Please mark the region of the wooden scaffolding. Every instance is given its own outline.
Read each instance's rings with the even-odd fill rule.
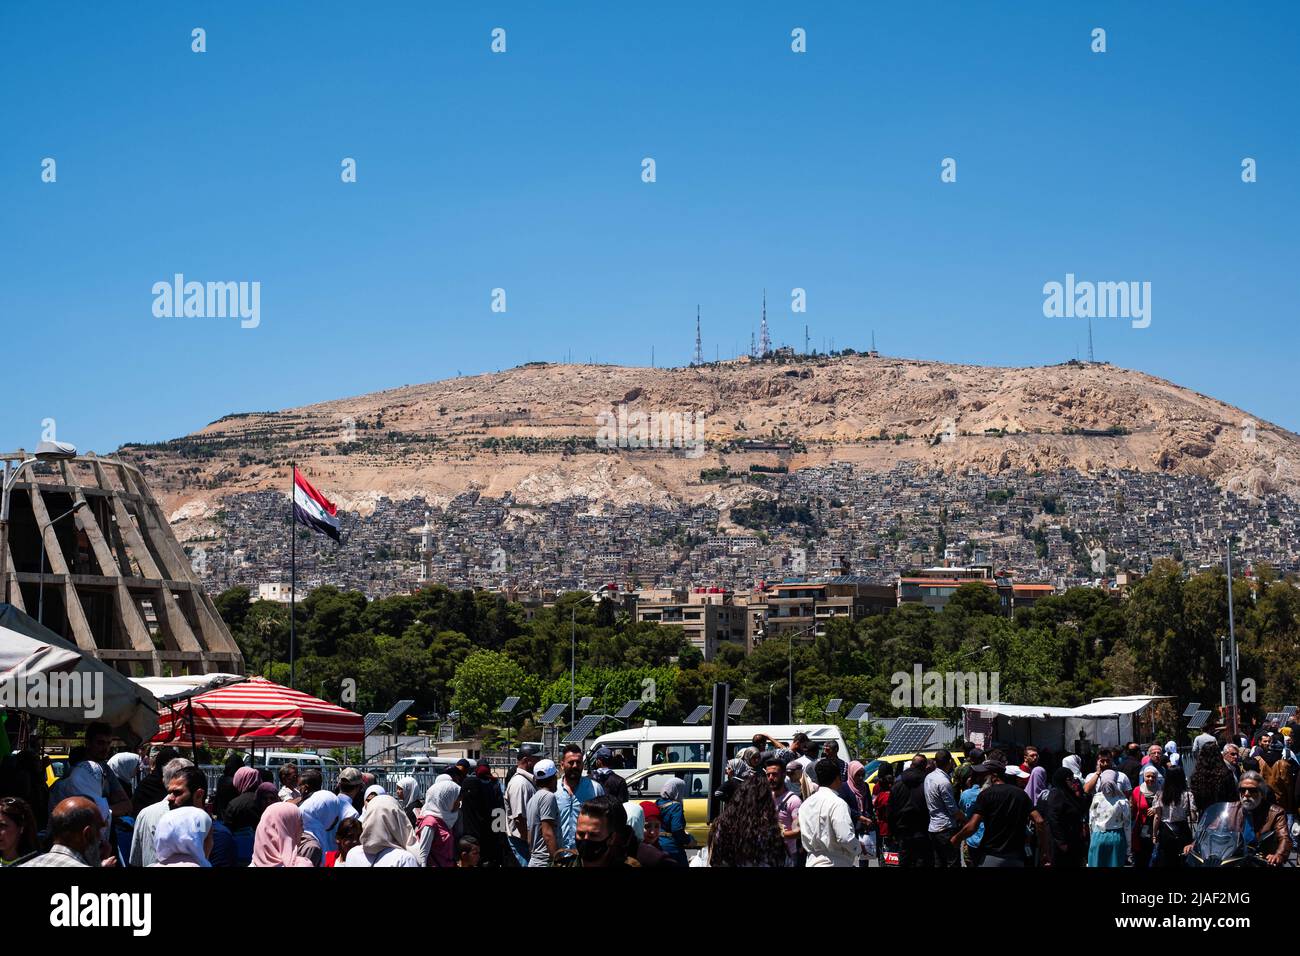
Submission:
[[[16,476],[11,495],[8,541],[4,564],[9,602],[77,644],[79,648],[132,676],[162,676],[218,672],[243,673],[242,655],[136,466],[91,454],[53,463],[28,462]],[[8,473],[24,459],[22,452],[0,455]]]

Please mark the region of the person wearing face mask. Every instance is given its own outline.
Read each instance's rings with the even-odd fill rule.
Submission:
[[[584,868],[638,866],[635,857],[628,857],[631,832],[626,821],[626,814],[622,802],[613,797],[603,795],[587,801],[581,807],[576,828],[575,848]]]
[[[1239,821],[1245,841],[1249,846],[1266,846],[1266,842],[1272,837],[1271,852],[1265,856],[1265,862],[1271,866],[1278,866],[1289,858],[1292,847],[1284,809],[1270,799],[1269,791],[1261,775],[1253,770],[1243,773],[1238,784],[1238,803],[1233,807],[1234,823]]]
[[[50,850],[20,865],[28,867],[87,867],[100,866],[100,832],[104,824],[103,816],[95,803],[85,797],[69,797],[59,802],[51,811],[49,825],[52,842]]]

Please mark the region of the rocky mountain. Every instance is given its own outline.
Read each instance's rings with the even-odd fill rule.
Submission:
[[[908,461],[947,474],[965,471],[1129,469],[1203,476],[1227,489],[1254,496],[1280,491],[1300,498],[1300,436],[1227,404],[1146,374],[1099,363],[1068,363],[1051,367],[993,368],[861,355],[724,362],[682,369],[536,363],[500,372],[409,386],[282,411],[233,413],[188,436],[157,444],[124,446],[117,454],[142,464],[176,524],[186,526],[185,538],[200,535],[225,495],[289,486],[292,460],[343,507],[366,513],[378,499],[421,497],[438,504],[470,490],[532,506],[572,498],[603,502],[705,502],[726,507],[765,493],[755,484],[727,480],[726,475],[842,462],[877,471]]]

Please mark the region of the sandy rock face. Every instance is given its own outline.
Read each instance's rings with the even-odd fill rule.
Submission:
[[[839,461],[882,471],[909,462],[951,474],[964,471],[1137,469],[1199,475],[1253,495],[1276,491],[1300,496],[1300,437],[1226,404],[1142,373],[1101,364],[1073,364],[1036,368],[995,368],[854,356],[800,359],[788,364],[732,362],[678,369],[536,364],[496,373],[415,385],[279,412],[232,414],[186,437],[147,447],[125,446],[119,454],[141,464],[175,524],[205,526],[226,494],[288,487],[289,460],[297,460],[344,507],[370,514],[379,499],[417,497],[443,503],[471,489],[491,497],[513,496],[524,506],[583,496],[610,504],[688,502],[730,507],[763,493],[718,479],[722,467],[744,473],[753,465],[798,468]],[[600,415],[626,413],[698,421],[701,455],[687,455],[682,447],[596,448]]]

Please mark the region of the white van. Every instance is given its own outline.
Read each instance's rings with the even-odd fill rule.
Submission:
[[[340,770],[338,761],[331,757],[312,752],[270,751],[263,756],[259,753],[256,759],[256,765],[274,770],[285,764],[296,764],[300,772],[310,769],[315,769],[325,773],[332,771],[336,773]],[[245,758],[246,765],[253,763],[253,757],[250,755]]]
[[[708,762],[711,737],[711,726],[673,726],[659,725],[625,730],[599,736],[587,752],[588,762],[597,748],[605,746],[615,753],[616,765],[621,755],[623,769],[638,770],[665,763]],[[762,733],[786,745],[796,733],[805,732],[813,742],[820,744],[833,741],[838,744],[840,758],[847,761],[851,758],[838,726],[826,724],[802,724],[798,725],[732,725],[728,727],[727,758],[731,759],[737,752],[752,745],[754,734]]]

